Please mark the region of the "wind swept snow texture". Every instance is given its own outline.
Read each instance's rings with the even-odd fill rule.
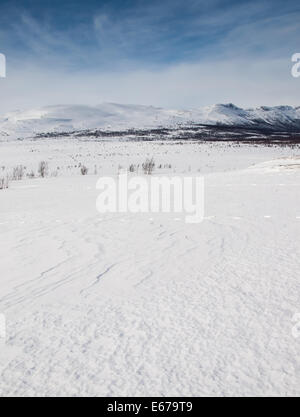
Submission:
[[[31,110],[10,112],[0,118],[0,140],[19,139],[26,137],[33,137],[40,134],[51,134],[81,132],[88,130],[99,129],[110,132],[115,131],[121,131],[126,132],[133,129],[177,129],[181,127],[191,127],[196,125],[209,126],[218,126],[288,132],[295,132],[300,133],[300,107],[283,106],[271,107],[262,107],[250,109],[243,109],[231,104],[219,104],[191,110],[169,110],[150,106],[132,105],[125,105],[109,103],[105,103],[97,106],[69,105],[50,106]]]
[[[300,168],[299,149],[203,144],[89,142],[48,141],[3,142],[1,157],[12,167],[21,163],[31,169],[42,159],[48,161],[50,170],[58,164],[63,168],[56,178],[37,178],[11,182],[9,189],[0,192],[0,313],[6,316],[6,341],[0,341],[0,395],[5,396],[197,396],[206,395],[229,396],[273,395],[288,396],[300,394],[300,339],[293,336],[293,316],[300,312],[299,291],[300,252],[299,247],[300,221]],[[150,155],[155,157],[157,175],[158,163],[168,167],[163,171],[176,175],[205,174],[205,218],[203,223],[190,225],[174,219],[173,215],[153,216],[127,214],[101,215],[95,209],[97,175],[75,175],[66,168],[72,163],[77,166],[79,159],[88,166],[99,160],[99,175],[117,175],[117,166],[141,162]]]

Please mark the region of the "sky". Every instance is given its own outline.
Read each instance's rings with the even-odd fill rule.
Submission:
[[[300,50],[300,2],[296,0],[174,0],[51,0],[0,0],[0,53],[5,54],[7,62],[7,78],[0,78],[0,110],[2,114],[8,111],[54,104],[86,104],[93,105],[105,102],[144,104],[170,108],[194,108],[212,104],[232,102],[243,107],[286,104],[300,105],[300,78],[291,77],[292,55]]]

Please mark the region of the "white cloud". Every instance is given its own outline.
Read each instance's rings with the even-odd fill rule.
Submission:
[[[7,79],[0,79],[0,113],[20,108],[64,103],[77,104],[95,104],[105,101],[144,104],[177,108],[197,107],[218,102],[231,102],[243,106],[288,104],[299,105],[300,81],[291,76],[291,55],[296,52],[299,30],[298,20],[299,14],[291,14],[288,10],[280,15],[276,13],[272,16],[267,15],[271,6],[265,2],[254,2],[246,7],[241,3],[234,8],[219,10],[214,1],[214,5],[203,3],[200,13],[198,1],[189,1],[190,16],[195,8],[194,17],[186,22],[182,18],[183,26],[172,30],[173,9],[158,2],[136,10],[119,18],[105,9],[98,11],[91,19],[88,25],[60,30],[48,21],[38,21],[25,13],[21,13],[18,20],[10,22],[16,39],[21,41],[25,51],[15,51],[7,33],[0,30],[0,37],[5,45],[10,45],[7,54]],[[178,57],[168,61],[165,57],[171,50],[178,53]],[[203,43],[198,48],[187,40],[195,38]],[[172,7],[179,7],[183,2],[173,0]],[[170,24],[167,29],[162,22],[164,18]],[[225,34],[221,37],[218,31],[222,27]],[[183,34],[186,38],[184,46],[181,42]],[[82,43],[76,42],[79,33]],[[211,41],[216,33],[216,40]]]
[[[0,107],[1,113],[19,108],[27,108],[52,104],[96,104],[106,101],[123,103],[150,104],[164,107],[183,108],[196,107],[221,102],[232,102],[243,107],[262,105],[277,105],[282,104],[299,105],[300,81],[291,76],[291,57],[287,56],[280,60],[258,60],[254,61],[246,59],[187,64],[179,64],[156,70],[141,70],[102,72],[90,72],[70,73],[56,64],[51,68],[44,68],[30,65],[13,68],[8,67],[7,79],[0,79],[1,102]]]

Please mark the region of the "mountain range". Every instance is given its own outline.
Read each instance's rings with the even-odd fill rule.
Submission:
[[[28,110],[11,112],[0,117],[0,140],[18,139],[40,137],[70,135],[74,134],[78,136],[94,136],[98,137],[102,134],[107,136],[127,134],[135,132],[164,133],[164,131],[168,134],[181,131],[200,132],[231,131],[247,131],[249,135],[261,133],[274,135],[274,132],[286,133],[289,135],[300,134],[300,107],[284,106],[267,107],[267,106],[245,109],[238,107],[231,103],[227,104],[218,104],[190,110],[171,110],[151,106],[104,103],[96,106],[76,105],[65,105],[49,106]]]

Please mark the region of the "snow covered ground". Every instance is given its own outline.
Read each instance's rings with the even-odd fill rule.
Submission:
[[[25,173],[36,172],[41,159],[49,163],[49,177],[12,181],[8,189],[0,191],[0,313],[6,316],[6,341],[0,339],[0,395],[132,396],[269,395],[300,395],[300,339],[292,333],[294,315],[300,312],[299,287],[300,253],[300,149],[227,144],[137,142],[85,142],[65,140],[1,142],[1,173],[9,172],[19,163],[27,167]],[[155,216],[126,214],[100,215],[94,208],[98,192],[94,186],[101,175],[117,175],[118,168],[141,163],[152,155],[156,163],[155,174],[167,173],[173,175],[205,175],[205,218],[202,223],[190,225],[174,219],[174,215]],[[89,167],[89,176],[80,176],[80,164]]]

